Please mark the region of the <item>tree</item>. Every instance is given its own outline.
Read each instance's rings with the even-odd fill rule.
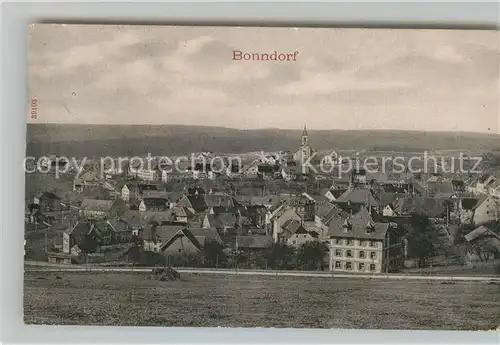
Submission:
[[[204,245],[202,254],[204,258],[204,265],[211,267],[217,267],[222,264],[226,262],[226,256],[223,251],[223,245],[216,241],[208,238]]]
[[[131,239],[131,246],[129,252],[129,258],[132,262],[134,266],[140,262],[141,254],[143,247],[143,240],[140,236],[136,235],[133,235]]]
[[[324,260],[327,250],[328,250],[325,244],[317,241],[307,242],[300,246],[297,256],[297,263],[299,268],[307,270],[311,270],[324,269]]]
[[[427,267],[428,259],[435,255],[440,247],[439,235],[431,221],[425,214],[412,213],[410,220],[410,229],[407,237],[408,243],[408,253],[410,257],[418,258],[418,264],[420,268]]]
[[[294,255],[295,253],[294,248],[290,247],[283,243],[274,243],[270,250],[266,255],[267,265],[268,268],[277,269],[289,269],[293,268]]]
[[[465,224],[460,227],[455,238],[455,243],[458,247],[465,248],[466,252],[471,254],[475,254],[481,261],[486,262],[490,259],[500,255],[497,248],[493,245],[492,246],[491,238],[477,238],[470,242],[465,240],[465,235],[466,235],[475,229],[475,226],[469,224]],[[495,234],[500,235],[500,221],[492,221],[483,225],[490,230]]]

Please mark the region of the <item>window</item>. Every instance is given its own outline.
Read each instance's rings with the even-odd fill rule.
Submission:
[[[338,257],[342,256],[341,250],[340,249],[336,249],[335,252],[335,256],[340,256]]]
[[[346,256],[348,257],[352,257],[352,251],[351,250],[347,250],[346,252]]]
[[[370,271],[373,272],[374,272],[376,268],[375,264],[370,264]]]
[[[370,246],[372,247],[376,247],[377,243],[376,245],[376,241],[372,241],[374,240],[370,241]]]
[[[338,239],[338,237],[335,241],[335,244],[341,244],[342,243],[342,239]]]
[[[364,271],[365,269],[365,264],[363,263],[359,263],[358,268],[359,271]]]
[[[360,251],[359,254],[359,258],[364,259],[365,257],[365,252],[364,251]]]
[[[370,252],[370,258],[372,259],[376,259],[376,252]]]
[[[335,261],[335,268],[339,268],[340,270],[341,266],[341,262],[339,261]]]
[[[296,244],[296,241],[291,242],[294,244]]]
[[[181,247],[180,249],[179,247],[178,252],[181,253],[182,251]]]
[[[346,239],[345,242],[346,245],[352,245],[352,240],[350,239]]]
[[[363,247],[367,245],[367,241],[365,240],[361,240],[360,242],[360,246],[364,246]]]
[[[347,270],[351,270],[352,268],[352,263],[350,262],[346,262],[345,267]]]

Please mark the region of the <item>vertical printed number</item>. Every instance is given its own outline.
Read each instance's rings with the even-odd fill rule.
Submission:
[[[38,117],[38,102],[36,98],[37,97],[32,97],[30,101],[30,117],[32,120],[36,120]]]

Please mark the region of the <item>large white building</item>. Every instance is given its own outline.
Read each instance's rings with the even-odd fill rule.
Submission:
[[[403,265],[404,257],[404,244],[402,233],[397,224],[393,223],[383,223],[375,222],[367,209],[365,207],[355,215],[336,219],[331,223],[328,234],[330,241],[330,252],[329,267],[330,271],[355,272],[383,273],[396,271]]]

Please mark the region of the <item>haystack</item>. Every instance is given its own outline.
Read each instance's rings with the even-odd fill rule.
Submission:
[[[152,269],[152,278],[156,280],[165,281],[172,281],[179,280],[180,278],[180,274],[174,269],[170,267],[156,267]]]

